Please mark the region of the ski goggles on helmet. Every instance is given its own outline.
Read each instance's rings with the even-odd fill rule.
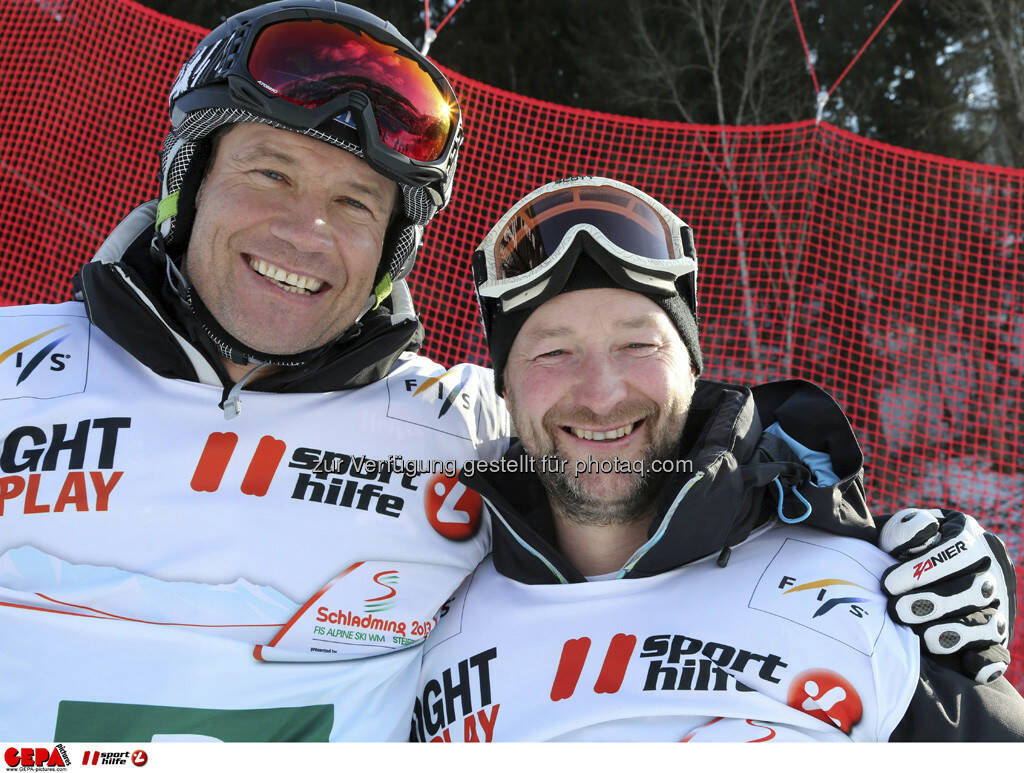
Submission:
[[[269,14],[254,24],[241,26],[209,56],[207,73],[199,73],[191,79],[197,84],[227,82],[228,98],[211,104],[211,90],[200,88],[177,99],[177,107],[187,112],[205,107],[245,106],[289,126],[332,133],[355,132],[368,161],[404,183],[426,185],[444,174],[458,148],[461,131],[461,117],[456,97],[445,76],[404,41],[382,29],[363,30],[356,19],[346,24],[334,18],[317,18],[316,10],[303,10],[299,19],[294,10]]]
[[[579,177],[548,184],[525,196],[504,215],[484,239],[473,256],[474,279],[482,310],[499,303],[502,313],[538,304],[561,291],[581,253],[593,259],[623,288],[649,294],[668,296],[680,293],[675,280],[692,273],[690,287],[694,289],[698,264],[690,227],[657,201],[629,185],[608,178]],[[695,288],[685,299],[696,312]]]

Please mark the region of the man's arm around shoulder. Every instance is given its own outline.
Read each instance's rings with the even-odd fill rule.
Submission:
[[[896,742],[922,741],[927,742],[956,741],[1024,741],[1024,700],[1004,677],[987,684],[979,684],[953,668],[942,665],[939,658],[922,657],[920,677],[916,691],[904,716],[888,740]]]

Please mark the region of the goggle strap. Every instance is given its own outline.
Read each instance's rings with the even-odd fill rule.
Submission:
[[[386,273],[374,288],[374,295],[376,299],[373,309],[378,308],[381,304],[392,292],[392,282],[390,274]]]
[[[162,223],[172,217],[176,216],[178,212],[178,204],[180,191],[176,191],[160,200],[157,206],[156,227],[159,228]]]

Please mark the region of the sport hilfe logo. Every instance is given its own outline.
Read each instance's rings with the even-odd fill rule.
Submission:
[[[679,634],[648,635],[643,641],[636,661],[632,658],[639,640],[633,634],[616,633],[611,639],[601,659],[600,669],[591,689],[597,694],[610,694],[619,692],[632,661],[640,666],[634,674],[644,682],[635,681],[634,685],[644,692],[677,691],[726,691],[749,692],[754,690],[738,679],[743,674],[775,684],[780,683],[782,673],[788,666],[781,656],[770,653],[758,653],[727,644]],[[575,694],[588,659],[592,642],[589,636],[567,639],[563,644],[549,696],[552,702],[566,700]]]
[[[551,701],[561,701],[569,698],[574,694],[588,656],[592,642],[589,637],[584,636],[579,638],[569,639],[564,643],[549,695]],[[632,654],[637,642],[637,636],[617,633],[612,638],[605,653],[600,672],[593,687],[594,692],[600,694],[616,693],[620,689]]]
[[[365,457],[309,447],[296,447],[287,466],[297,471],[290,499],[349,508],[397,518],[404,512],[406,492],[418,492],[415,476],[393,471],[388,465]],[[232,432],[213,432],[208,435],[189,483],[193,491],[211,493],[221,489],[230,464],[235,460],[245,463],[249,452],[244,443],[240,447],[239,436]],[[262,497],[267,495],[287,450],[285,441],[265,434],[259,440],[248,461],[239,489],[245,495]]]
[[[139,749],[131,752],[113,752],[89,750],[85,750],[81,764],[85,766],[112,765],[124,765],[129,761],[137,767],[144,766],[148,761],[148,754],[143,750]]]
[[[238,435],[232,432],[223,433],[215,432],[209,435],[193,474],[190,484],[192,489],[199,492],[215,492],[220,486],[224,475],[238,443]],[[286,448],[285,442],[266,434],[261,437],[250,461],[240,487],[243,494],[262,497],[266,495]]]
[[[66,323],[41,332],[15,344],[0,353],[0,363],[15,355],[15,366],[19,371],[16,386],[24,382],[44,361],[49,354],[49,370],[60,371],[65,369],[65,361],[71,355],[52,351],[68,337],[68,333],[47,342],[37,351],[30,356],[26,356],[25,350],[33,344],[68,326]]]

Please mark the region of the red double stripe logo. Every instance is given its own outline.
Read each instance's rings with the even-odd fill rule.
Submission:
[[[591,644],[589,636],[576,639],[569,639],[564,643],[557,671],[553,681],[550,696],[551,701],[563,700],[571,697],[575,691],[587,659]],[[636,636],[619,633],[614,635],[605,654],[601,669],[593,688],[595,693],[615,693],[620,689],[632,654],[638,641]]]
[[[215,492],[220,486],[224,475],[238,443],[238,436],[233,432],[223,433],[215,432],[210,434],[193,474],[190,485],[193,490],[201,492]],[[264,496],[267,492],[286,449],[284,441],[266,435],[261,438],[251,459],[240,487],[243,494],[255,496]]]

